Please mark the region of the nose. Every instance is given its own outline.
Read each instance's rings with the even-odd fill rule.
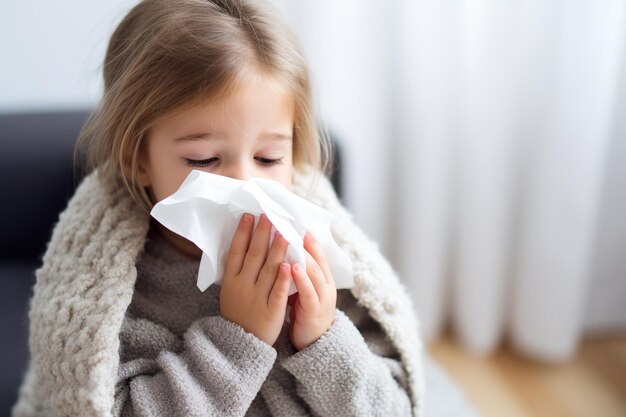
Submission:
[[[228,177],[241,180],[246,180],[252,177],[252,168],[248,162],[242,161],[234,161],[227,164],[221,174]]]

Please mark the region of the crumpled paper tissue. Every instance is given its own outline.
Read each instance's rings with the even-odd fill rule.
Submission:
[[[282,184],[274,180],[255,178],[244,181],[197,170],[192,170],[176,192],[156,204],[151,211],[151,215],[165,227],[191,241],[203,251],[198,274],[197,285],[202,292],[213,283],[221,284],[223,277],[225,262],[232,238],[241,217],[245,213],[253,214],[257,224],[260,214],[265,213],[273,225],[271,242],[274,230],[278,230],[289,243],[285,262],[306,265],[305,250],[303,246],[303,239],[307,231],[312,234],[322,248],[337,288],[353,288],[352,266],[350,258],[337,244],[333,238],[330,230],[331,214],[303,198],[291,192]],[[292,282],[289,294],[296,293],[295,284]]]

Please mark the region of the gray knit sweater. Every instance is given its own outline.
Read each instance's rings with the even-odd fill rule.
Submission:
[[[121,330],[121,363],[117,388],[115,415],[130,416],[218,415],[241,416],[411,416],[411,409],[405,375],[394,348],[380,327],[357,302],[348,290],[339,290],[335,322],[319,340],[299,352],[291,345],[286,324],[274,348],[219,316],[219,286],[213,284],[203,294],[195,285],[199,263],[174,250],[158,236],[147,242],[145,252],[140,256],[135,291]]]
[[[215,286],[200,294],[194,284],[197,265],[148,239],[149,216],[142,212],[122,188],[102,183],[94,173],[85,179],[59,220],[38,274],[30,309],[30,364],[13,410],[14,417],[135,415],[139,416],[282,415],[286,416],[405,415],[422,416],[424,401],[421,349],[413,307],[407,293],[375,245],[354,225],[325,178],[294,174],[294,191],[335,215],[330,231],[339,245],[353,261],[354,289],[339,291],[335,320],[327,332],[310,346],[296,353],[284,329],[273,347],[219,316],[219,287]]]

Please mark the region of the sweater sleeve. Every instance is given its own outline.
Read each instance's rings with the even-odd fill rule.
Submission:
[[[407,389],[406,376],[399,360],[383,355],[383,351],[375,346],[383,346],[382,330],[378,332],[364,332],[372,336],[371,349],[356,326],[343,311],[336,309],[334,322],[328,330],[314,343],[291,356],[281,361],[281,365],[297,379],[297,392],[315,412],[321,416],[411,416],[411,405]],[[373,351],[378,349],[378,354]]]
[[[145,319],[134,318],[127,315],[120,335],[123,361],[119,366],[113,415],[126,417],[135,416],[149,417],[164,416],[244,416],[272,368],[277,355],[275,349],[241,327],[218,316],[204,317],[193,322],[181,340],[164,327]]]

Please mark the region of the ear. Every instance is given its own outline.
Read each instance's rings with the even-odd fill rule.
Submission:
[[[150,175],[149,174],[147,165],[145,161],[139,161],[137,167],[136,178],[141,186],[145,188],[151,185]],[[131,167],[131,161],[127,158],[125,158],[122,163],[122,169],[126,178],[130,180],[133,176],[133,171]]]
[[[150,178],[145,162],[141,161],[139,165],[137,173],[139,181],[139,182],[142,186],[142,187],[146,188],[151,186],[151,182]]]

